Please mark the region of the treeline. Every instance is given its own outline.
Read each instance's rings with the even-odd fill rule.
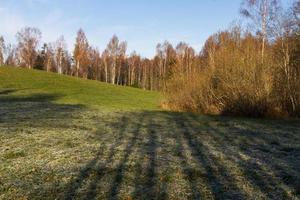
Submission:
[[[6,45],[3,37],[0,37],[0,65],[16,66],[44,70],[48,72],[55,72],[62,74],[74,76],[101,81],[114,84],[132,86],[152,90],[157,90],[161,88],[162,84],[160,78],[163,72],[161,65],[156,67],[154,61],[149,59],[143,58],[134,51],[129,57],[126,53],[128,44],[124,41],[119,41],[118,37],[114,35],[107,45],[106,49],[102,53],[96,48],[90,45],[82,28],[78,31],[73,52],[68,52],[66,43],[63,36],[59,37],[55,42],[43,44],[40,49],[39,46],[41,39],[41,32],[38,28],[25,27],[16,34],[16,38],[18,42],[16,46],[9,44]]]
[[[285,11],[278,0],[244,0],[241,9],[241,13],[252,28],[246,29],[239,25],[233,26],[227,30],[219,32],[209,37],[200,53],[196,53],[192,47],[182,41],[174,47],[167,41],[162,44],[158,44],[156,48],[156,55],[151,59],[141,57],[135,52],[127,55],[127,41],[121,41],[115,36],[108,42],[106,49],[102,52],[90,45],[82,28],[77,33],[74,50],[69,53],[63,36],[53,43],[43,44],[40,49],[41,33],[37,28],[27,27],[18,32],[16,36],[18,42],[16,46],[10,44],[6,45],[2,36],[0,40],[0,65],[8,65],[39,69],[74,76],[97,80],[114,84],[131,86],[151,90],[161,90],[165,97],[163,107],[174,110],[198,112],[210,114],[228,114],[248,116],[300,116],[300,24],[299,20],[300,12],[300,1],[296,1]]]
[[[90,45],[86,36],[83,30],[79,29],[75,42],[74,51],[68,52],[64,36],[60,36],[55,42],[42,44],[41,48],[39,48],[42,35],[39,29],[31,27],[25,27],[16,34],[16,38],[18,42],[16,46],[9,44],[6,45],[3,37],[0,37],[0,65],[4,65],[24,67],[31,69],[38,69],[56,73],[74,76],[101,81],[114,84],[131,86],[151,90],[162,90],[173,72],[180,69],[188,73],[192,73],[192,68],[196,68],[194,60],[199,60],[200,57],[196,54],[194,49],[184,42],[180,42],[175,49],[167,40],[162,44],[158,44],[156,48],[157,53],[153,59],[143,58],[138,54],[135,51],[127,56],[127,41],[120,41],[116,35],[111,38],[104,51],[100,52],[97,48]]]
[[[173,74],[164,89],[165,98],[164,106],[170,109],[182,111],[189,111],[212,114],[224,114],[259,117],[265,117],[300,116],[300,24],[299,20],[300,14],[300,2],[296,1],[288,10],[284,10],[276,0],[245,0],[241,12],[256,30],[255,35],[252,31],[244,30],[239,26],[234,26],[225,31],[222,31],[209,37],[198,58],[191,64],[193,73],[179,72]]]

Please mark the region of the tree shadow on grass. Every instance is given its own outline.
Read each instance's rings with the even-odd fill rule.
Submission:
[[[68,128],[73,125],[77,130],[82,127],[75,126],[81,113],[86,111],[85,107],[81,105],[68,105],[55,103],[64,96],[57,94],[47,94],[43,93],[27,94],[23,94],[13,93],[17,90],[13,90],[15,91],[0,95],[0,140],[3,143],[0,148],[0,166],[1,170],[0,175],[1,182],[0,187],[0,193],[6,195],[10,195],[9,190],[15,190],[13,194],[18,196],[2,198],[11,199],[27,198],[32,199],[40,199],[40,194],[45,194],[44,198],[51,198],[52,192],[58,186],[54,184],[49,193],[47,184],[47,177],[52,178],[56,176],[55,171],[46,163],[55,160],[52,155],[55,150],[64,151],[73,146],[74,140],[69,139],[73,129]],[[67,141],[60,141],[63,137]],[[13,183],[18,182],[17,186]],[[36,171],[31,171],[33,169]]]
[[[75,198],[96,199],[208,199],[244,199],[263,198],[272,199],[276,198],[293,199],[300,195],[297,189],[300,176],[299,159],[288,159],[282,158],[278,160],[281,166],[286,166],[285,175],[281,175],[278,170],[278,163],[271,162],[271,158],[278,156],[276,151],[270,146],[263,146],[267,143],[270,143],[269,138],[275,137],[279,140],[284,139],[296,152],[299,146],[296,142],[300,136],[291,132],[289,138],[285,138],[285,134],[279,134],[277,129],[271,121],[265,121],[265,127],[269,137],[262,136],[263,132],[251,134],[243,129],[237,129],[235,126],[250,123],[246,126],[253,131],[259,128],[261,124],[247,119],[232,119],[234,123],[228,118],[218,117],[200,116],[184,113],[160,112],[127,112],[120,115],[113,124],[107,125],[112,127],[112,139],[101,142],[112,144],[104,151],[100,149],[98,153],[92,161],[82,168],[77,177],[66,186],[65,199]],[[289,127],[289,123],[280,123],[280,128],[285,129]],[[268,151],[261,151],[254,153],[256,148],[268,148]],[[171,192],[176,192],[178,196],[174,196]],[[294,127],[299,130],[299,125]]]
[[[28,95],[11,95],[9,94],[18,90],[11,90],[11,92],[7,93],[8,95],[0,95],[0,123],[2,127],[6,126],[12,128],[20,127],[43,128],[50,128],[62,126],[75,117],[77,113],[85,109],[85,107],[81,105],[75,105],[59,104],[55,102],[57,100],[63,97],[62,95],[58,94],[49,94],[39,93]]]
[[[299,174],[300,165],[299,154],[299,134],[300,128],[299,124],[293,122],[287,123],[285,121],[273,120],[264,120],[264,123],[251,119],[226,118],[222,117],[216,117],[206,121],[203,130],[209,134],[210,141],[214,154],[220,154],[220,157],[224,155],[223,163],[228,163],[228,168],[236,168],[240,173],[241,178],[232,176],[230,183],[236,182],[239,187],[247,186],[257,192],[256,196],[260,198],[277,199],[291,199],[299,195],[299,183],[300,179]],[[198,126],[201,122],[197,116],[194,115],[184,118],[189,123],[189,127]],[[293,151],[288,155],[283,155],[280,149],[283,142],[289,145]],[[225,184],[228,188],[236,190],[231,194],[237,194],[237,188],[229,184]],[[251,198],[245,189],[245,195],[242,199],[247,198]],[[294,131],[286,131],[290,126],[294,127]],[[190,137],[197,142],[197,135]],[[223,172],[226,165],[220,164]],[[209,153],[209,149],[207,148],[201,151]],[[215,156],[209,156],[218,162]],[[225,174],[235,174],[229,171]],[[221,195],[220,198],[224,198],[224,194]],[[203,141],[203,137],[200,139]],[[200,144],[195,146],[201,146]]]
[[[94,159],[81,169],[77,177],[70,182],[66,187],[66,191],[64,197],[66,199],[72,199],[76,198],[85,199],[120,199],[123,194],[120,195],[120,191],[130,184],[133,193],[128,195],[138,199],[165,199],[165,193],[157,194],[158,190],[157,185],[156,167],[158,139],[156,127],[157,125],[152,122],[152,114],[146,113],[140,113],[136,115],[132,113],[126,113],[118,118],[113,122],[108,125],[113,129],[111,137],[105,141],[101,140],[101,146]],[[106,147],[104,143],[109,143]]]
[[[16,89],[0,89],[0,95],[7,95],[16,91]]]
[[[113,137],[106,140],[102,137],[100,144],[100,148],[96,155],[94,159],[92,160],[85,166],[80,170],[78,177],[68,184],[67,191],[65,195],[65,199],[72,199],[76,198],[76,194],[78,189],[87,181],[85,180],[92,179],[86,184],[88,185],[85,193],[84,194],[84,199],[94,199],[97,194],[97,187],[99,183],[105,174],[111,172],[110,168],[106,166],[109,165],[113,162],[114,155],[117,154],[117,148],[124,143],[124,137],[126,130],[128,121],[128,117],[122,115],[121,121],[123,122],[120,124],[111,124],[111,126],[116,127],[117,132],[115,133]],[[130,144],[129,143],[125,152],[126,156],[123,160],[118,167],[117,173],[115,177],[114,184],[114,188],[112,188],[110,192],[113,194],[118,186],[118,183],[122,177],[122,172],[124,163],[126,159],[129,154],[132,147],[133,143]],[[106,143],[108,143],[108,147],[105,147]]]
[[[265,124],[255,120],[245,120],[238,124],[229,126],[225,129],[220,126],[208,126],[215,134],[212,135],[219,147],[223,145],[234,147],[232,148],[223,149],[230,159],[233,161],[242,169],[246,179],[256,187],[265,192],[265,197],[272,199],[288,199],[291,193],[295,196],[300,195],[300,179],[299,175],[300,163],[300,134],[299,136],[300,126],[295,120],[290,122],[275,120],[265,120]],[[232,134],[226,134],[228,130]]]
[[[239,190],[233,178],[228,170],[213,154],[213,152],[210,152],[203,143],[205,140],[199,140],[197,136],[198,132],[194,130],[189,122],[189,118],[180,116],[177,119],[178,128],[182,128],[183,139],[187,144],[191,152],[191,156],[196,160],[198,166],[204,168],[203,172],[199,175],[206,177],[200,181],[206,181],[206,184],[208,184],[211,191],[214,199],[245,199],[246,197],[243,191]],[[196,168],[190,170],[188,174],[187,174],[190,180],[197,180],[199,173]],[[196,188],[197,183],[192,183],[192,187]],[[199,198],[197,193],[197,196],[194,198]],[[201,191],[196,192],[201,194]]]
[[[255,199],[291,199],[299,197],[300,170],[299,151],[300,130],[299,123],[288,123],[280,121],[265,120],[263,123],[255,120],[237,118],[202,116],[185,113],[179,113],[155,111],[125,112],[115,113],[111,119],[105,119],[111,116],[100,115],[95,111],[94,115],[86,120],[95,125],[95,134],[100,136],[93,139],[100,145],[93,158],[73,171],[77,175],[55,193],[47,191],[47,187],[38,194],[51,194],[48,198],[69,199]],[[79,113],[86,110],[84,106],[78,105],[62,105],[54,102],[63,96],[47,94],[37,94],[26,96],[10,95],[15,91],[8,91],[0,95],[0,126],[12,128],[41,128],[45,129],[60,128],[69,128],[73,126],[77,129],[81,129],[81,124],[76,125],[71,123],[75,118],[75,123],[83,117]],[[30,197],[34,198],[36,194],[32,193]],[[109,132],[103,134],[107,127]]]
[[[158,152],[159,143],[158,138],[159,130],[161,129],[161,125],[155,123],[151,115],[147,114],[143,114],[146,125],[145,126],[145,135],[143,139],[139,145],[137,152],[139,152],[137,163],[138,162],[134,171],[134,190],[132,193],[132,199],[164,199],[167,197],[167,193],[162,189],[166,188],[164,182],[160,188],[159,184],[158,172],[157,172],[159,164],[158,163]]]

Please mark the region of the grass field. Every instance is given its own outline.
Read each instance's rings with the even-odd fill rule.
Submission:
[[[0,67],[0,199],[170,199],[300,199],[300,120],[272,120],[207,116],[163,111],[158,107],[160,97],[158,93],[123,87],[31,70]]]

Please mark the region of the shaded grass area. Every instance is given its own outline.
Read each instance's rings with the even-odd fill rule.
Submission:
[[[205,116],[182,113],[165,112],[157,110],[117,111],[109,111],[73,104],[58,104],[64,98],[63,94],[36,93],[25,95],[18,95],[18,91],[11,89],[4,89],[0,94],[0,199],[300,199],[300,130],[299,121],[259,120],[251,119]]]

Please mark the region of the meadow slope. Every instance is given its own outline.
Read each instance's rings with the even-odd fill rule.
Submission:
[[[175,199],[300,199],[300,120],[272,120],[207,116],[163,111],[159,107],[159,93],[118,86],[39,71],[16,68],[0,67],[0,199]]]
[[[4,89],[1,94],[10,93],[9,97],[24,98],[31,98],[33,97],[45,99],[60,104],[79,105],[109,110],[152,110],[158,109],[159,101],[159,94],[155,92],[151,92],[130,87],[116,86],[96,81],[86,80],[78,78],[35,70],[29,71],[23,68],[17,68],[1,67],[0,74],[0,88]]]

